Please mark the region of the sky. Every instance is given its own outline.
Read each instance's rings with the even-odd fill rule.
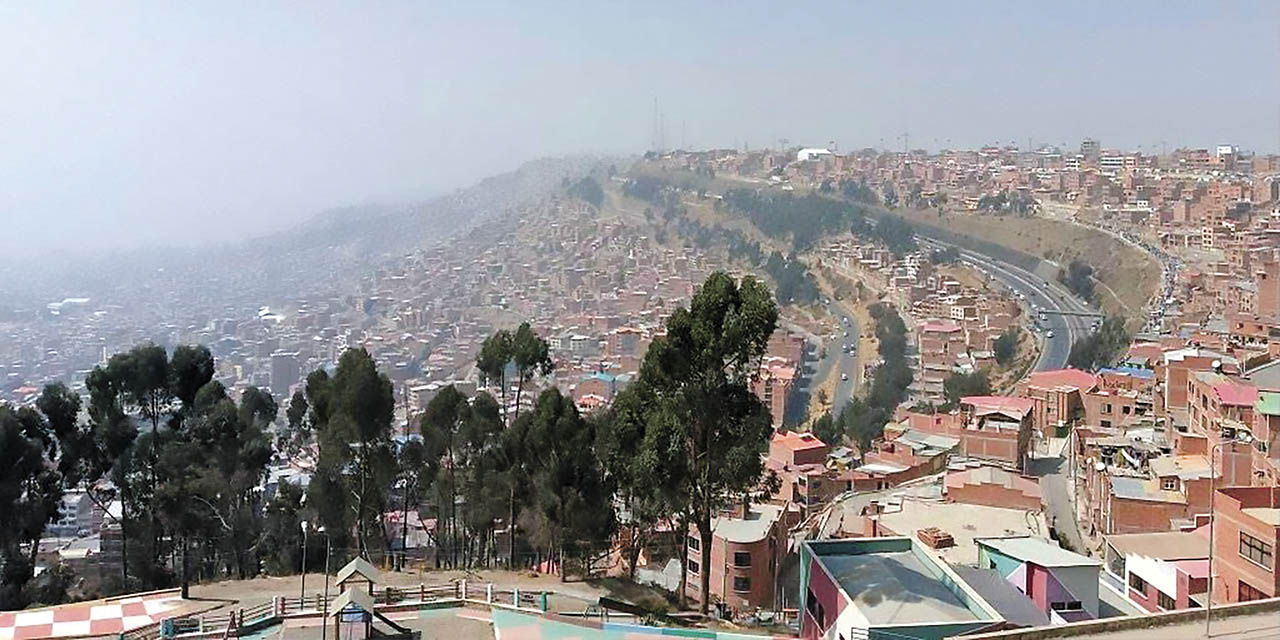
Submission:
[[[664,119],[666,147],[758,147],[779,144],[899,147],[962,148],[994,143],[1077,145],[1083,137],[1097,137],[1106,147],[1155,149],[1230,144],[1261,151],[1280,151],[1280,2],[752,2],[235,2],[53,2],[0,2],[0,254],[15,256],[227,241],[284,229],[322,210],[349,205],[409,202],[457,188],[542,156],[640,153],[653,145],[655,102]]]

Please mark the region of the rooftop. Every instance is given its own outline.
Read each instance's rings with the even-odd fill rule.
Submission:
[[[876,538],[807,543],[821,565],[871,625],[950,623],[977,622],[997,619],[994,609],[946,565],[909,538]]]
[[[1260,391],[1258,400],[1255,406],[1255,410],[1266,415],[1280,415],[1280,393],[1265,391]]]
[[[779,445],[794,451],[801,450],[815,449],[827,446],[823,441],[813,434],[809,432],[803,432],[787,431],[785,432],[778,432],[773,435],[772,444]]]
[[[1164,477],[1175,476],[1183,480],[1201,479],[1210,477],[1210,462],[1206,456],[1197,454],[1191,455],[1169,455],[1153,458],[1149,463],[1150,468],[1156,477]]]
[[[954,538],[955,546],[935,551],[951,564],[977,565],[979,552],[974,542],[975,538],[984,537],[1022,535],[1047,535],[1048,527],[1042,514],[1016,509],[967,504],[904,499],[900,506],[888,505],[887,510],[879,515],[880,525],[899,535],[914,536],[918,530],[931,527],[940,528]]]
[[[1021,421],[1032,409],[1034,405],[1033,401],[1028,398],[1005,396],[965,396],[960,399],[961,404],[973,406],[976,415],[1002,414]]]
[[[1046,567],[1101,566],[1100,561],[1063,549],[1055,543],[1041,538],[1026,536],[1017,537],[985,538],[975,540],[976,544],[993,549],[1004,555]]]
[[[1136,478],[1112,476],[1110,480],[1112,493],[1118,498],[1157,502],[1176,503],[1186,503],[1186,496],[1176,491],[1164,490],[1157,486],[1154,480],[1143,478]]]
[[[741,518],[720,516],[715,518],[713,524],[713,532],[730,542],[739,543],[746,543],[755,542],[765,539],[784,511],[784,507],[780,505],[768,504],[752,504],[745,518]]]
[[[1034,387],[1049,388],[1072,388],[1084,390],[1094,387],[1097,383],[1096,378],[1093,374],[1077,369],[1068,368],[1066,369],[1052,370],[1033,373],[1027,378],[1027,384]]]
[[[1141,555],[1145,557],[1163,560],[1177,560],[1207,558],[1209,545],[1208,537],[1198,532],[1168,531],[1162,532],[1106,535],[1106,543],[1121,553]]]
[[[1029,598],[1015,587],[995,570],[959,565],[953,565],[952,569],[991,604],[1006,621],[1016,625],[1028,627],[1049,625],[1050,621],[1047,615]]]

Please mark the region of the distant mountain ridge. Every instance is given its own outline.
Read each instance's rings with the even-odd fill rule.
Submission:
[[[355,280],[370,266],[387,257],[404,254],[465,233],[524,204],[549,195],[565,181],[584,175],[604,161],[598,157],[579,156],[531,160],[514,170],[483,179],[475,184],[416,204],[397,206],[375,205],[347,206],[324,211],[286,230],[234,242],[191,248],[161,247],[138,251],[120,251],[101,256],[76,259],[63,255],[56,259],[62,264],[51,264],[50,258],[0,267],[0,300],[10,300],[19,306],[75,295],[86,295],[118,303],[146,303],[138,298],[140,292],[166,298],[186,283],[214,284],[226,305],[247,304],[254,300],[323,292],[340,293],[340,283]]]

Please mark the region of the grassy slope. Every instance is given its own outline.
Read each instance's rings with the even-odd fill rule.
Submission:
[[[1100,231],[1067,222],[1042,218],[1025,218],[968,214],[945,214],[940,218],[935,211],[900,210],[896,212],[914,223],[943,229],[952,233],[995,243],[1032,256],[1049,259],[1064,265],[1075,259],[1080,259],[1095,267],[1097,279],[1104,285],[1098,287],[1101,304],[1105,313],[1125,316],[1131,319],[1140,316],[1144,305],[1159,285],[1161,270],[1158,262],[1148,254]],[[1055,277],[1051,274],[1040,273],[1047,277]]]

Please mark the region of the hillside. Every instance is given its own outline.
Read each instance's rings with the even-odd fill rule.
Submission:
[[[1142,314],[1144,306],[1161,282],[1161,266],[1152,256],[1106,233],[1069,222],[1044,218],[951,213],[939,216],[935,210],[918,210],[903,209],[893,211],[922,229],[927,235],[930,230],[938,230],[980,243],[992,243],[1034,258],[1044,259],[1060,265],[1067,265],[1075,258],[1094,266],[1099,298],[1104,313],[1134,319]],[[1052,279],[1057,275],[1052,265],[1041,264],[1036,269],[1041,276]]]

